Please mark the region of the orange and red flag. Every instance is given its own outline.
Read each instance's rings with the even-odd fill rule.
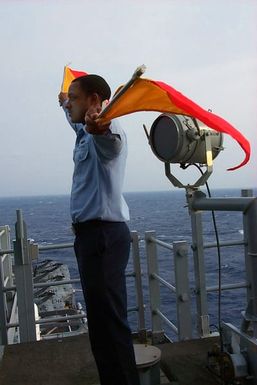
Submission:
[[[240,164],[229,169],[234,170],[243,166],[249,161],[251,150],[249,141],[238,130],[225,120],[217,115],[204,109],[172,87],[163,82],[138,77],[126,91],[118,97],[116,97],[122,87],[119,87],[114,96],[114,100],[111,102],[106,111],[103,110],[100,118],[103,123],[115,118],[128,114],[141,111],[156,111],[166,113],[185,115],[193,117],[199,120],[211,128],[219,132],[226,133],[236,140],[243,150],[245,154],[245,158]],[[68,92],[69,86],[73,79],[86,75],[86,72],[74,70],[65,65],[62,87],[62,92]]]
[[[156,111],[166,113],[186,115],[191,116],[199,120],[214,130],[228,134],[237,141],[245,153],[245,158],[240,164],[229,169],[230,170],[234,170],[243,166],[249,161],[251,151],[249,142],[240,132],[224,119],[204,109],[164,82],[141,78],[137,78],[131,86],[118,98],[117,98],[106,112],[102,111],[101,118],[104,122],[120,116],[140,111]],[[115,92],[117,94],[122,87],[121,87]]]
[[[63,80],[62,84],[61,89],[62,92],[67,93],[70,85],[72,81],[76,78],[87,75],[87,73],[85,72],[74,70],[67,66],[65,66],[64,69]]]

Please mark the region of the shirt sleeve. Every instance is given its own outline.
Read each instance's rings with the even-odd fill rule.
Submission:
[[[119,124],[116,120],[112,120],[111,124],[107,133],[103,135],[93,135],[93,138],[97,152],[101,155],[108,159],[112,159],[118,156],[122,149],[126,141],[126,137]]]

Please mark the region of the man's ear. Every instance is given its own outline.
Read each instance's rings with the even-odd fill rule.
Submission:
[[[90,95],[91,100],[91,104],[94,106],[101,106],[101,102],[102,104],[100,96],[96,93],[94,93]]]

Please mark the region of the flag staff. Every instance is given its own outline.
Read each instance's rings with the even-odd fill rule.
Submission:
[[[66,69],[67,65],[64,66],[63,74],[63,78],[61,86],[61,92],[63,92],[64,86],[64,82]]]
[[[67,63],[64,67],[63,76],[63,78],[61,86],[61,92],[65,92],[64,89],[64,82],[65,80],[66,68],[72,63],[71,62]]]
[[[146,67],[144,64],[138,67],[137,67],[132,76],[130,80],[116,93],[112,99],[109,104],[106,105],[99,115],[99,119],[104,117],[105,113],[107,113],[115,102],[131,87],[136,80],[137,79],[145,72],[146,68]]]

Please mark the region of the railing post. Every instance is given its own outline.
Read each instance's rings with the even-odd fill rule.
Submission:
[[[12,260],[12,256],[9,254],[3,255],[4,259],[4,274],[6,281],[7,279],[6,286],[7,287],[13,286],[13,277]],[[10,231],[10,227],[7,225],[5,225],[0,227],[0,233],[2,230],[5,234],[1,237],[0,244],[0,249],[5,250],[10,250],[11,248]],[[13,296],[14,295],[10,296],[13,297]]]
[[[12,272],[12,264],[10,255],[5,254],[0,256],[0,286],[1,284],[0,291],[0,330],[1,328],[0,337],[0,344],[4,345],[8,344],[8,338],[6,325],[7,323],[8,311],[7,300],[9,295],[10,299],[10,294],[3,291],[6,282],[7,287],[13,285]],[[0,250],[10,250],[10,230],[9,226],[5,225],[0,227]]]
[[[246,260],[247,274],[247,280],[249,284],[248,295],[248,305],[244,316],[245,322],[244,329],[245,327],[246,331],[251,321],[253,330],[253,337],[257,338],[257,286],[256,282],[257,270],[257,239],[256,235],[257,211],[257,198],[255,198],[250,206],[246,212],[244,212],[244,232],[247,242],[247,250]],[[257,375],[257,369],[256,372]]]
[[[18,310],[19,324],[20,342],[36,341],[36,335],[35,314],[34,309],[33,286],[32,268],[30,252],[29,251],[29,243],[27,239],[26,226],[23,220],[21,210],[17,210],[17,221],[15,226],[16,234],[16,240],[14,241],[15,275],[16,286],[17,294]]]
[[[173,243],[174,260],[175,274],[176,300],[177,307],[177,311],[178,333],[179,340],[184,340],[192,338],[192,320],[191,311],[190,292],[188,274],[188,245],[186,241],[178,241]]]
[[[191,218],[192,234],[192,245],[194,260],[195,282],[195,286],[197,314],[197,329],[199,336],[206,337],[210,335],[209,320],[208,309],[207,296],[205,274],[205,270],[204,251],[203,242],[202,219],[202,215],[200,211],[196,211],[191,209],[191,205],[192,199],[197,197],[194,191],[187,191],[187,198],[189,205],[189,209]]]
[[[139,239],[137,231],[131,231],[132,247],[133,262],[135,275],[135,280],[136,292],[138,311],[138,329],[139,339],[141,343],[146,342],[146,329],[145,322],[144,303],[143,296],[142,281],[142,277],[140,261],[139,246]]]
[[[249,281],[249,277],[251,276],[251,269],[250,260],[248,256],[248,236],[249,238],[247,222],[248,219],[247,212],[245,214],[243,211],[243,225],[244,245],[244,254],[245,258],[246,274],[246,279],[248,280],[247,291],[247,302],[250,303],[252,290],[251,285]],[[245,190],[241,190],[241,197],[253,197],[253,190],[251,189],[243,189]],[[248,322],[245,320],[243,320],[243,325],[244,323],[243,329],[245,326],[245,321],[247,326]]]
[[[0,267],[0,345],[7,345],[8,343],[7,330],[6,326],[7,322],[7,314],[6,295],[4,291],[3,292],[4,286],[4,277],[2,260],[2,256],[0,256],[1,260]]]
[[[158,281],[154,278],[154,274],[158,274],[157,248],[155,243],[150,239],[155,237],[155,231],[147,231],[145,234],[146,248],[147,264],[148,268],[149,290],[150,302],[152,325],[152,339],[154,344],[161,342],[163,339],[164,332],[163,332],[161,319],[157,313],[156,310],[160,309],[160,285]]]

